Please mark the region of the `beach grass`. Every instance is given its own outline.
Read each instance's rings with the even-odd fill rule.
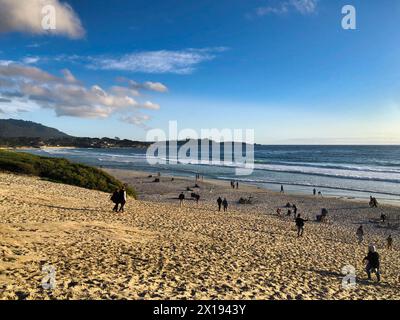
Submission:
[[[31,154],[0,150],[0,171],[35,176],[54,182],[62,183],[85,188],[95,190],[106,192],[113,192],[115,189],[123,187],[123,183],[113,177],[100,169],[86,165],[75,163],[65,159],[42,157]],[[127,194],[132,197],[136,198],[136,191],[132,188],[127,186]]]

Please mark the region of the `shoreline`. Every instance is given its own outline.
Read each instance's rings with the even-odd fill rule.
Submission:
[[[117,178],[124,182],[124,177],[135,176],[145,178],[151,175],[155,178],[158,174],[150,171],[142,170],[118,169],[102,167],[97,167],[100,169],[114,176],[117,175]],[[368,204],[368,200],[361,198],[354,197],[323,194],[322,199],[330,199],[363,205]],[[240,182],[241,189],[244,187],[249,188],[254,191],[263,191],[269,194],[280,195],[280,192],[266,187],[261,184],[245,182]],[[308,194],[299,192],[289,192],[285,191],[284,195],[300,198],[305,197],[309,199],[317,199],[322,198],[317,195]],[[229,180],[212,178],[204,178],[203,182],[221,186],[228,186],[230,181]],[[379,205],[382,206],[386,206],[394,208],[400,208],[400,201],[395,200],[393,201],[389,201],[382,199],[378,199]],[[171,178],[178,179],[188,182],[195,182],[195,177],[191,178],[186,176],[162,175],[161,178],[173,179]],[[278,182],[276,185],[280,185]],[[309,190],[312,190],[311,186]]]
[[[400,207],[400,197],[395,194],[387,193],[383,192],[383,193],[351,189],[342,188],[331,186],[315,186],[318,190],[316,191],[322,191],[324,197],[342,199],[348,201],[355,201],[362,202],[369,201],[369,196],[375,196],[381,204],[390,205]],[[288,184],[277,182],[254,182],[244,181],[242,182],[238,181],[243,184],[256,186],[266,190],[279,192],[278,188],[282,183],[285,187],[285,191],[291,194],[302,196],[312,195],[313,186],[309,186],[293,183],[288,183]],[[12,150],[16,150],[20,151],[26,149],[28,153],[30,150],[54,150],[83,149],[76,147],[45,147],[47,146],[39,148],[25,148],[9,149]],[[227,181],[229,184],[229,179],[208,178],[211,179],[221,181]],[[157,170],[155,167],[154,171],[143,171],[152,175]],[[187,176],[175,175],[177,177],[185,177],[189,179],[191,178]],[[131,171],[130,169],[120,169],[122,170]],[[103,168],[112,168],[110,167],[104,166]],[[102,168],[98,164],[97,167]],[[92,149],[90,148],[82,148],[85,149]],[[114,149],[112,148],[104,148],[107,149]]]

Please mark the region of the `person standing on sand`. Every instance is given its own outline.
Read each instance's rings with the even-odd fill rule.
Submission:
[[[283,193],[284,193],[284,188],[282,184],[281,187],[281,188],[280,192]]]
[[[219,213],[221,210],[222,203],[223,201],[221,197],[220,196],[217,200],[218,208]]]
[[[392,250],[393,240],[392,236],[390,234],[389,237],[387,239],[387,248],[388,250]]]
[[[316,190],[314,187],[313,191],[313,195],[316,196],[317,191]]]
[[[297,210],[298,210],[296,205],[294,203],[293,206],[294,216],[297,216]]]
[[[198,194],[197,193],[195,197],[196,203],[197,207],[199,205],[200,195]]]
[[[380,282],[380,258],[375,246],[370,244],[369,249],[367,256],[364,258],[363,262],[366,262],[366,271],[368,276],[368,280],[371,280],[371,273],[375,273],[377,278],[377,281]]]
[[[228,208],[228,202],[226,198],[224,198],[223,202],[222,202],[224,210],[224,212],[227,212]]]
[[[239,182],[237,180],[236,185],[236,189],[239,189]]]
[[[362,244],[364,235],[364,231],[362,226],[360,226],[357,230],[356,235],[358,238],[358,243],[359,245]]]
[[[296,219],[295,221],[297,229],[297,237],[301,237],[303,236],[304,228],[304,224],[309,220],[303,219],[302,219],[300,214],[298,214]]]
[[[112,195],[110,199],[115,205],[113,209],[114,212],[118,212],[119,202],[119,189],[116,189]]]
[[[127,195],[125,187],[122,187],[120,191],[119,192],[119,201],[121,205],[121,206],[118,212],[124,212],[124,208],[127,200]]]
[[[184,206],[183,205],[183,202],[185,198],[185,195],[182,193],[181,193],[178,198],[179,198],[180,203],[180,207]]]

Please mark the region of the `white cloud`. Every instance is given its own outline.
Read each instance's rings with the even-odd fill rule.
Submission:
[[[148,89],[149,90],[160,92],[167,92],[168,90],[168,88],[163,84],[159,82],[151,82],[149,81],[144,83],[144,88]]]
[[[121,118],[121,121],[138,126],[144,128],[145,130],[149,130],[151,128],[146,125],[146,124],[151,118],[150,116],[142,114],[130,114],[132,115],[125,116]]]
[[[216,58],[216,54],[228,49],[223,47],[219,47],[215,48],[191,49],[176,51],[161,50],[159,51],[147,51],[128,54],[118,57],[89,57],[90,63],[90,68],[94,69],[111,70],[120,70],[133,72],[152,73],[157,73],[161,74],[165,73],[184,74],[189,74],[193,72],[200,63],[212,60]]]
[[[160,109],[160,105],[153,103],[150,101],[146,101],[145,103],[141,105],[143,108],[153,110],[158,110]]]
[[[22,62],[25,64],[37,64],[35,63],[39,62],[40,58],[38,57],[28,56],[30,57],[26,57],[22,59]]]
[[[20,108],[32,104],[39,107],[54,110],[57,116],[67,116],[85,118],[107,118],[119,113],[123,114],[127,117],[138,110],[142,109],[153,110],[161,109],[159,105],[150,101],[139,102],[134,97],[139,95],[138,89],[133,90],[131,87],[115,86],[107,90],[98,85],[94,85],[90,87],[85,86],[72,74],[70,70],[65,69],[61,71],[62,77],[55,76],[38,68],[20,64],[12,63],[0,65],[0,102],[7,103],[16,103]],[[141,123],[149,119],[146,115],[141,116]],[[156,85],[156,89],[161,89],[160,85]]]
[[[117,81],[128,83],[129,87],[133,90],[148,90],[163,93],[168,92],[168,87],[165,85],[159,82],[153,82],[149,81],[142,83],[129,79],[122,77],[117,78]]]
[[[318,0],[285,0],[287,1],[282,1],[278,4],[260,7],[255,10],[255,14],[258,16],[264,16],[272,14],[276,14],[278,15],[285,14],[293,10],[300,13],[304,15],[311,14],[315,12],[317,8]]]
[[[316,11],[317,5],[318,0],[291,0],[290,2],[293,7],[295,7],[296,10],[303,14],[310,14]]]
[[[71,70],[66,69],[62,69],[64,70],[61,70],[61,72],[63,75],[65,80],[70,83],[75,83],[79,82],[77,80],[70,71]]]
[[[73,38],[79,38],[83,37],[85,33],[80,20],[71,7],[71,6],[66,3],[62,3],[58,0],[0,0],[0,33],[13,32],[21,32],[35,34],[45,34],[64,35]],[[46,5],[50,5],[55,8],[56,18],[56,28],[53,30],[45,30],[42,26],[43,15],[42,10]]]
[[[270,14],[277,14],[277,15],[286,13],[289,12],[287,3],[284,3],[280,5],[282,6],[276,7],[268,6],[264,7],[260,7],[256,9],[256,15],[259,16],[264,16]]]

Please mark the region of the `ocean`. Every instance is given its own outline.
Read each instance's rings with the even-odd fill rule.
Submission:
[[[43,156],[66,158],[77,162],[99,167],[156,172],[167,175],[194,177],[196,173],[208,178],[227,180],[236,180],[240,182],[256,185],[272,190],[278,191],[283,183],[286,192],[301,194],[311,194],[314,187],[324,195],[360,199],[368,199],[371,194],[385,202],[400,204],[400,146],[264,146],[256,145],[254,151],[255,169],[251,175],[245,176],[235,176],[235,166],[188,164],[149,165],[146,161],[146,149],[55,149],[47,148],[35,150],[23,150],[31,153]]]

